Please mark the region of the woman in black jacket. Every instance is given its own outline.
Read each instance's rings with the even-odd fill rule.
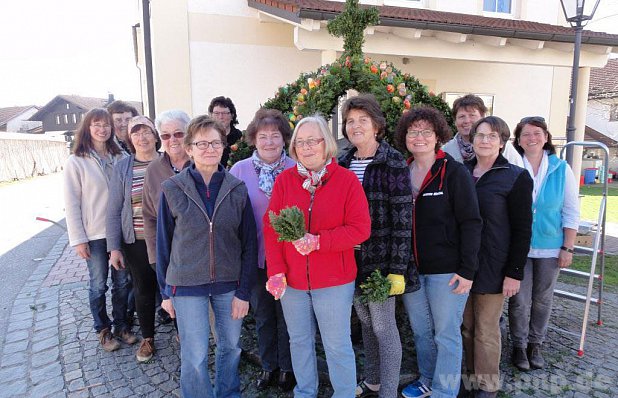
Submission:
[[[501,336],[499,322],[505,299],[518,293],[530,244],[532,219],[531,204],[533,182],[526,170],[510,163],[501,154],[510,136],[509,128],[503,120],[497,117],[491,116],[479,120],[472,128],[470,134],[475,152],[475,158],[464,163],[474,178],[483,225],[479,258],[479,268],[465,309],[462,332],[465,350],[467,373],[474,374],[478,387],[475,397],[496,397],[500,384],[499,368],[501,349]]]
[[[361,324],[365,354],[364,373],[365,379],[358,384],[355,397],[379,396],[383,398],[396,397],[399,382],[402,348],[395,316],[395,296],[418,289],[418,276],[415,266],[411,266],[412,252],[410,245],[412,229],[412,193],[407,165],[402,155],[384,140],[386,122],[376,98],[368,93],[347,99],[342,108],[342,132],[352,145],[339,158],[340,165],[353,171],[361,182],[368,201],[371,220],[371,237],[354,250],[358,269],[354,305]],[[363,303],[360,287],[376,269],[391,282],[390,297],[385,301]]]
[[[463,165],[441,150],[439,146],[450,139],[451,132],[443,114],[431,107],[419,106],[404,114],[399,122],[395,139],[402,149],[406,149],[413,155],[408,161],[414,199],[413,222],[413,248],[420,279],[420,290],[402,295],[414,335],[420,378],[404,389],[401,393],[405,398],[427,396],[432,391],[441,397],[455,397],[458,393],[461,367],[462,345],[460,329],[464,308],[478,264],[478,254],[482,225],[472,179]]]

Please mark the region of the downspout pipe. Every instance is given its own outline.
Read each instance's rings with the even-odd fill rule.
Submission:
[[[146,82],[148,106],[148,116],[154,120],[156,115],[155,106],[154,80],[153,77],[152,54],[151,41],[150,9],[150,0],[142,0],[142,15],[143,25],[144,47],[144,55],[146,74]]]

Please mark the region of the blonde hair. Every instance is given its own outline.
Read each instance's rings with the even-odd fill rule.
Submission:
[[[327,160],[336,156],[337,152],[337,144],[331,132],[325,119],[321,115],[316,114],[301,119],[297,124],[292,135],[288,150],[290,157],[297,161],[298,159],[294,143],[296,139],[300,127],[305,124],[312,123],[317,125],[325,144],[325,156]]]

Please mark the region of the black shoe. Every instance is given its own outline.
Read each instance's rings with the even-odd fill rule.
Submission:
[[[358,383],[355,398],[375,398],[379,396],[379,391],[374,391],[369,388],[366,384],[365,381],[360,381],[362,382]],[[360,389],[360,395],[358,392],[359,387]]]
[[[278,387],[284,391],[290,391],[294,388],[296,384],[296,380],[293,372],[289,371],[291,372],[280,371],[278,381]]]
[[[158,319],[158,320],[160,324],[167,324],[171,323],[173,319],[170,316],[168,312],[161,308],[157,311]]]
[[[512,364],[520,370],[522,371],[526,371],[530,370],[530,365],[527,354],[525,349],[523,348],[514,347],[512,355]]]
[[[256,381],[256,386],[259,391],[262,391],[269,387],[273,382],[274,380],[274,372],[271,372],[263,370],[259,373],[257,380]]]
[[[541,352],[541,344],[530,343],[528,345],[527,352],[529,363],[530,369],[543,369],[545,366],[545,362]]]
[[[479,389],[479,390],[476,391],[475,398],[496,398],[497,396],[497,392],[490,392]]]

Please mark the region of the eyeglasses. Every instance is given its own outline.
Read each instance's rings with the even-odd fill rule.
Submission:
[[[311,139],[303,140],[295,140],[294,145],[296,147],[302,148],[304,147],[308,147],[310,148],[315,146],[319,144],[324,141],[324,138],[309,138]]]
[[[475,134],[473,139],[480,142],[484,142],[486,137],[489,142],[494,142],[499,141],[500,137],[498,133],[494,133],[486,134],[476,133],[478,134]]]
[[[149,138],[154,135],[153,134],[152,131],[136,131],[130,133],[131,137],[148,138]]]
[[[431,138],[435,133],[434,131],[430,130],[416,130],[408,129],[406,135],[409,138],[416,138],[422,135],[422,137],[427,138]]]
[[[90,125],[92,126],[91,127],[101,128],[106,129],[112,127],[108,124],[94,123]]]
[[[214,140],[212,141],[200,141],[191,143],[191,145],[193,145],[197,147],[197,148],[201,150],[205,150],[209,148],[210,145],[215,150],[221,149],[224,143],[220,140]]]
[[[544,123],[546,122],[544,118],[540,116],[528,116],[530,117],[525,117],[520,120],[520,123],[525,124],[532,122],[540,123]]]
[[[218,117],[221,116],[227,116],[231,114],[231,112],[229,111],[224,111],[218,112],[220,111],[215,111],[211,113],[211,114]]]
[[[173,134],[168,133],[164,133],[160,135],[161,139],[164,140],[169,140],[172,136],[172,134],[174,138],[180,139],[184,137],[186,133],[179,131],[178,132],[174,132]]]

